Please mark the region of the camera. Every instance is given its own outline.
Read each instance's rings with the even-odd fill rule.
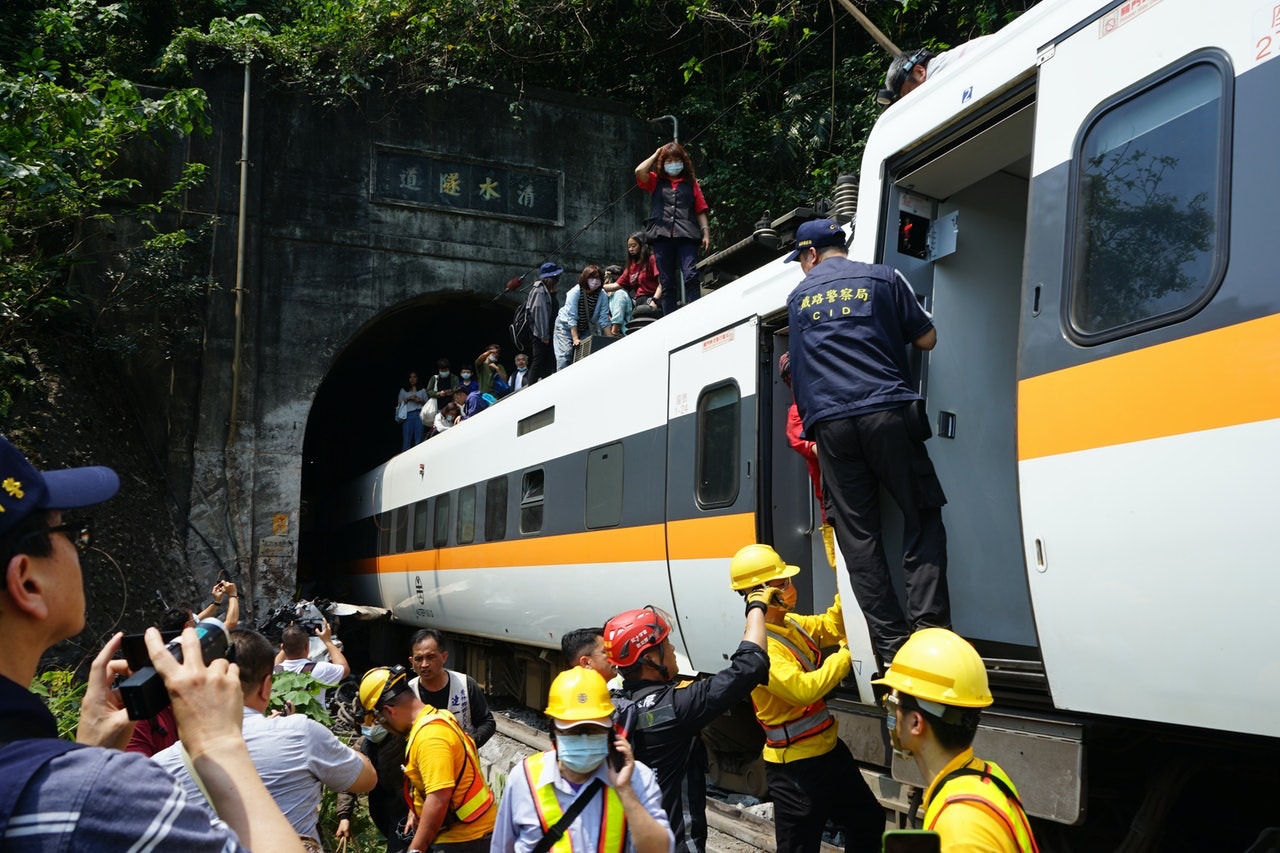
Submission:
[[[170,705],[171,701],[163,680],[151,664],[142,634],[134,634],[123,637],[122,646],[127,663],[134,674],[120,684],[119,688],[129,719],[134,720],[150,719]],[[229,635],[223,622],[216,618],[206,618],[197,623],[195,630],[200,642],[203,661],[207,665],[220,658],[229,657]],[[180,632],[166,632],[161,638],[167,640],[166,647],[180,663],[184,660],[180,642]]]

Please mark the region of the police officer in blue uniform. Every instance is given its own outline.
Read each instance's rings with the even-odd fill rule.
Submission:
[[[947,502],[924,444],[930,433],[922,399],[911,381],[907,347],[930,351],[938,341],[932,318],[921,308],[909,283],[897,269],[848,260],[843,229],[830,219],[804,222],[796,232],[796,248],[786,261],[799,261],[806,276],[788,297],[792,388],[807,439],[816,441],[824,489],[834,513],[835,532],[859,605],[866,618],[882,672],[913,631],[926,627],[951,627],[946,574],[946,537],[940,509]],[[879,494],[882,485],[900,508],[904,522],[903,559],[909,613],[905,617],[892,587],[882,541]]]

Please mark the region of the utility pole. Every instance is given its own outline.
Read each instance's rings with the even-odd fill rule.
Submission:
[[[892,57],[896,57],[901,51],[851,0],[839,0],[840,4],[845,8],[886,52]]]

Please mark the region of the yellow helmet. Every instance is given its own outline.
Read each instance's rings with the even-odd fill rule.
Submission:
[[[799,573],[800,569],[796,566],[786,564],[773,548],[764,544],[751,544],[740,549],[733,557],[730,568],[731,587],[735,590],[745,590],[754,588],[772,580],[791,577]]]
[[[407,669],[401,665],[393,667],[376,667],[366,672],[361,680],[358,693],[360,703],[368,716],[377,710],[384,704],[409,689]]]
[[[603,677],[595,671],[578,666],[560,673],[551,684],[546,715],[556,720],[568,722],[593,721],[611,716],[614,710],[607,685]]]
[[[895,655],[890,668],[883,678],[874,680],[872,684],[883,684],[918,699],[955,707],[979,708],[991,705],[993,700],[989,687],[986,669],[980,656],[970,643],[951,631],[940,628],[926,628],[915,632]]]

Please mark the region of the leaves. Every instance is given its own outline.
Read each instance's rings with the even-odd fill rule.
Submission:
[[[287,704],[292,704],[295,713],[301,713],[327,726],[332,726],[332,719],[319,700],[319,694],[328,687],[316,680],[310,673],[285,671],[274,674],[271,697],[268,706],[268,713],[285,711]]]

